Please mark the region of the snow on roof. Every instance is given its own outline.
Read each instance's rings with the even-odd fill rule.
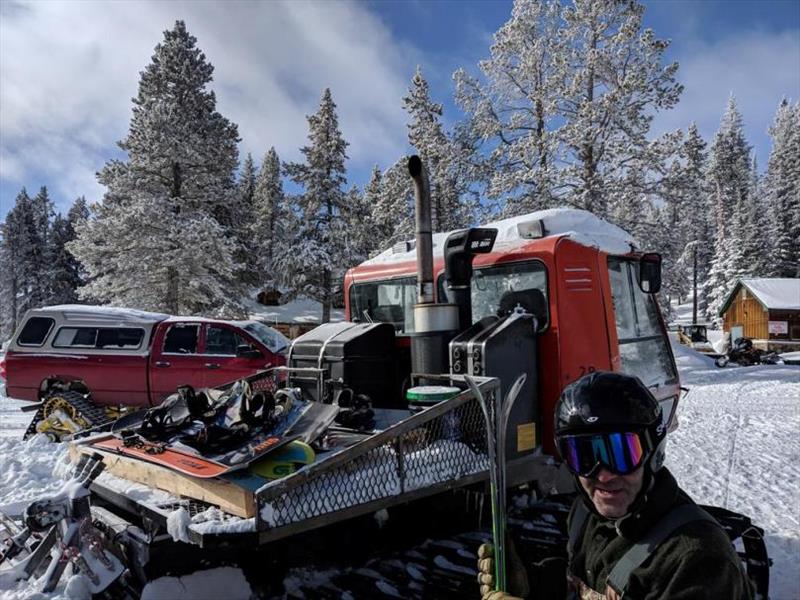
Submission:
[[[543,221],[545,229],[545,236],[565,236],[582,245],[597,248],[610,254],[626,254],[632,251],[636,246],[634,238],[624,230],[584,210],[569,208],[557,208],[534,212],[489,223],[482,227],[495,228],[499,231],[495,243],[495,249],[508,248],[528,243],[532,240],[521,236],[518,225],[539,220]],[[390,248],[361,264],[366,265],[373,265],[389,263],[412,261],[416,259],[416,248],[403,252],[396,252]],[[432,234],[434,257],[442,257],[444,244],[451,232]]]
[[[756,298],[768,309],[785,310],[800,310],[800,278],[744,278],[739,281],[751,291]]]
[[[143,311],[134,309],[118,307],[89,305],[65,304],[46,307],[36,310],[44,312],[61,312],[65,319],[85,319],[111,321],[140,322],[149,323],[162,321],[168,318],[167,314]]]
[[[269,323],[282,323],[286,324],[295,323],[320,323],[322,315],[322,305],[318,302],[305,297],[299,297],[294,300],[282,305],[274,306],[265,306],[248,298],[243,301],[250,318]],[[332,309],[330,318],[332,322],[344,320],[344,311],[340,309]]]

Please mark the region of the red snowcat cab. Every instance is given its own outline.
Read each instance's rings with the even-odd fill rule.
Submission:
[[[542,445],[547,453],[553,453],[552,414],[557,399],[565,385],[594,370],[620,371],[638,376],[664,405],[664,416],[671,424],[679,394],[679,382],[675,363],[655,295],[645,290],[656,291],[650,273],[659,276],[660,257],[635,251],[633,240],[626,232],[585,211],[572,209],[549,209],[485,225],[498,231],[492,252],[475,255],[469,289],[473,324],[499,313],[504,297],[520,298],[525,309],[525,295],[539,295],[545,301],[538,309],[538,419],[535,446]],[[415,335],[413,313],[417,297],[417,272],[415,242],[401,243],[348,271],[345,280],[346,317],[352,321],[370,321],[392,323],[400,357]],[[454,300],[445,283],[445,243],[451,233],[433,234],[435,299],[439,304]],[[478,369],[474,375],[493,375]]]

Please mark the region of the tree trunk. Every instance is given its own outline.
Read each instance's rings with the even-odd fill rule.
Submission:
[[[177,269],[173,266],[167,267],[167,280],[166,295],[164,304],[166,309],[170,314],[175,315],[179,314],[179,278]]]
[[[327,323],[330,321],[332,302],[332,298],[331,283],[332,279],[330,270],[324,268],[323,275],[323,295],[324,297],[322,305],[322,316],[321,323]]]

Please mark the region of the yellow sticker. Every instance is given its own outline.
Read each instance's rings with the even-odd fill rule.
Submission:
[[[517,451],[522,452],[534,449],[536,445],[536,424],[533,422],[517,425]]]

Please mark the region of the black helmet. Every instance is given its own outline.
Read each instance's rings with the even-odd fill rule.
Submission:
[[[587,375],[566,387],[563,391],[556,406],[554,428],[556,444],[566,461],[561,442],[568,436],[621,433],[625,432],[640,434],[643,455],[642,463],[651,474],[663,466],[666,428],[663,423],[661,406],[646,386],[636,377],[620,373],[599,371]]]

